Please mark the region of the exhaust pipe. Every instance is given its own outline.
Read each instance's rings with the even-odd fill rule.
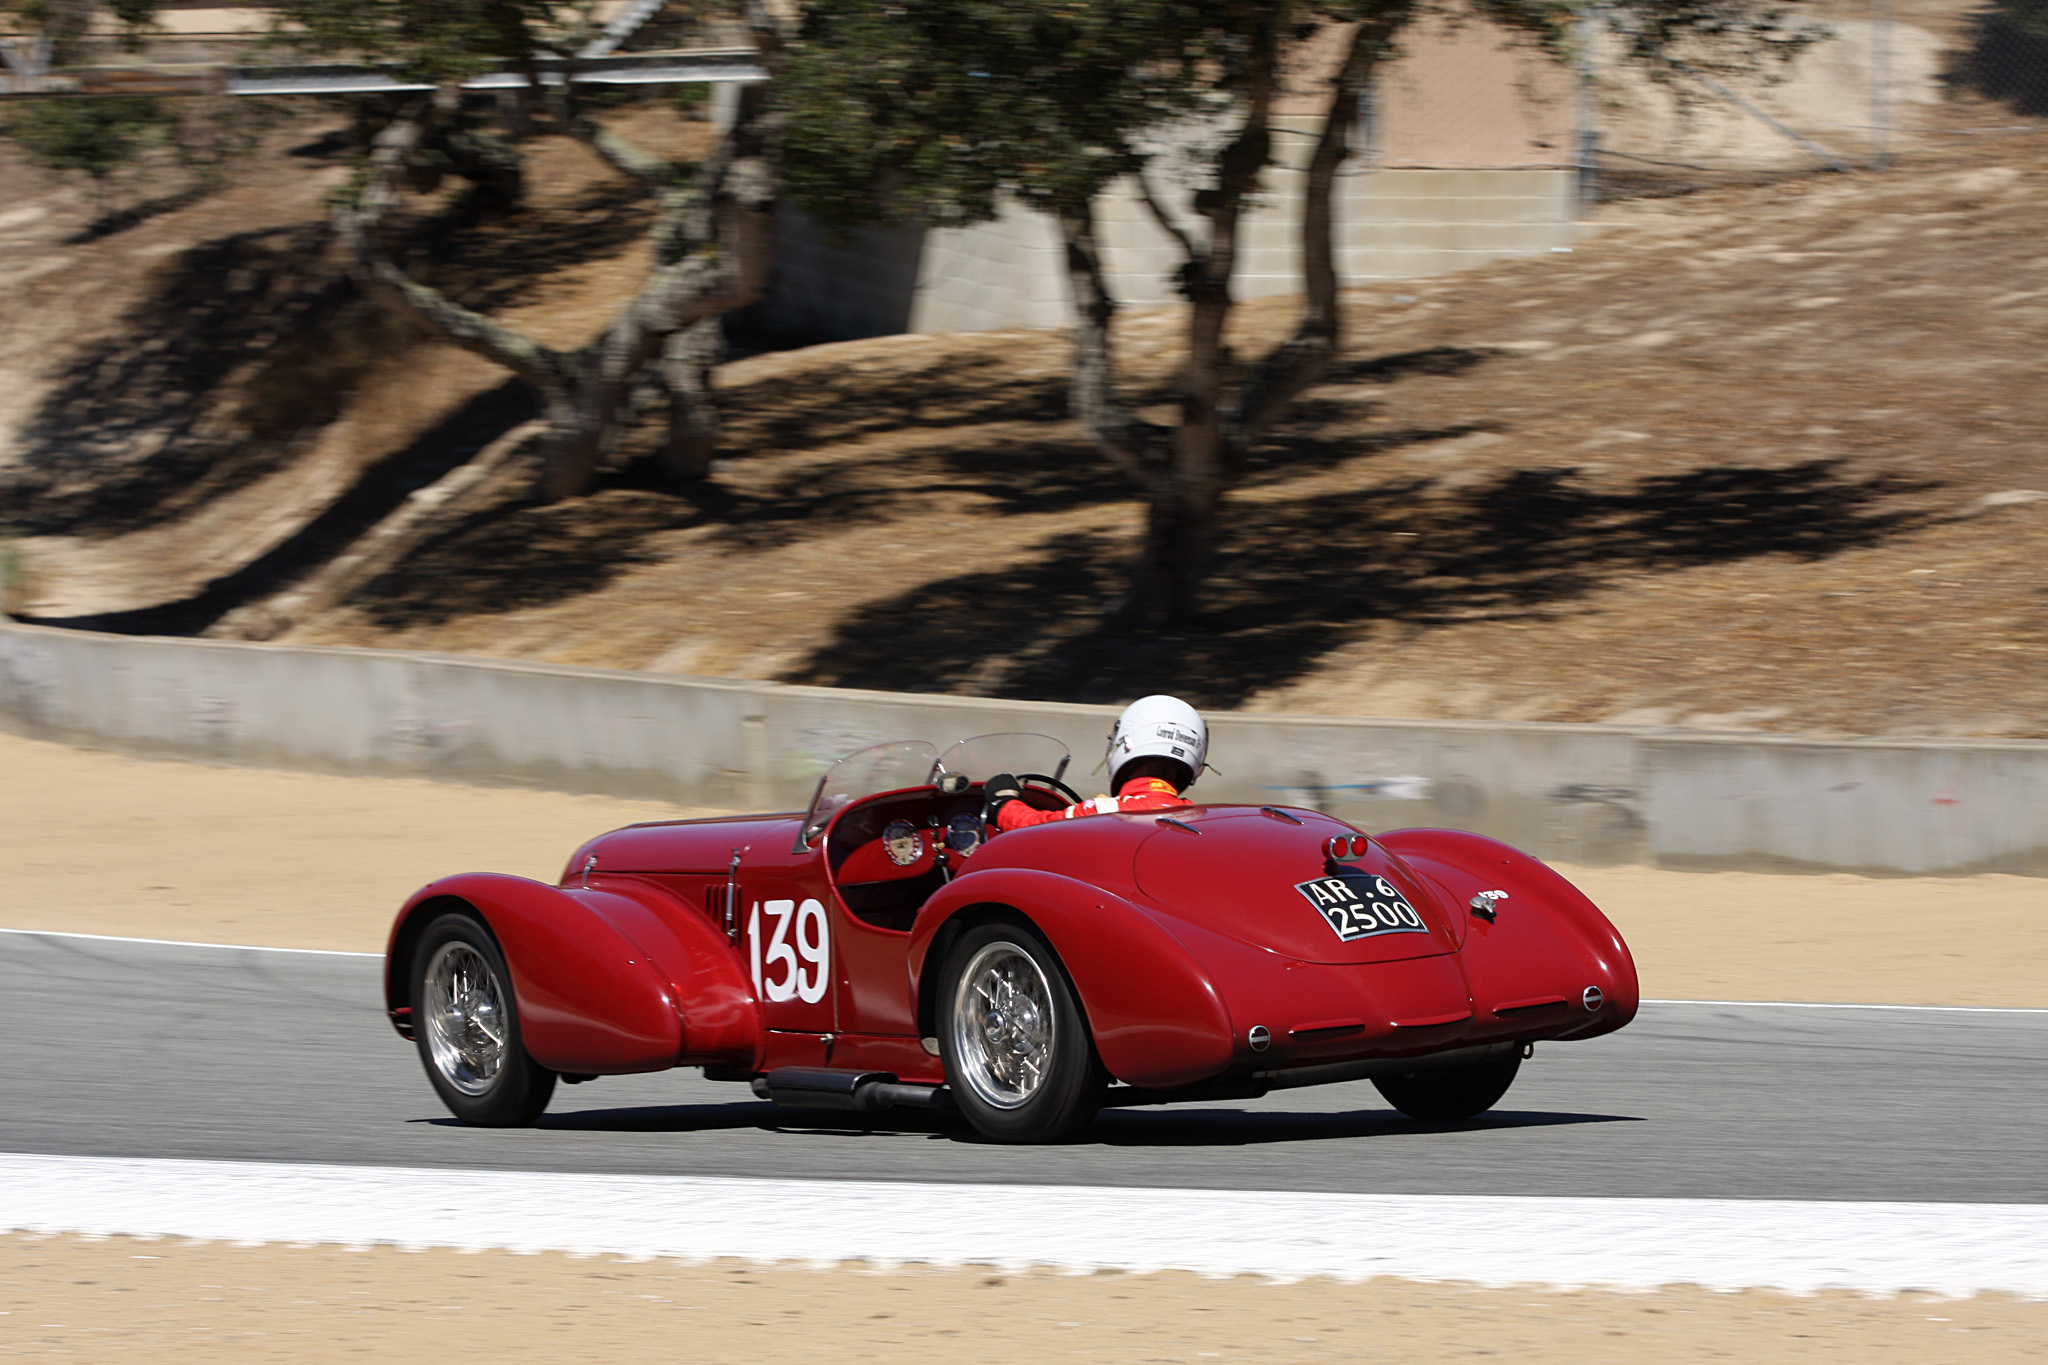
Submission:
[[[785,1107],[871,1112],[892,1108],[952,1108],[950,1091],[944,1086],[900,1082],[893,1073],[849,1071],[820,1068],[780,1067],[754,1078],[751,1084],[754,1094]]]

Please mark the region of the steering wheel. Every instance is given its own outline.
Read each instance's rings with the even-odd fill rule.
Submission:
[[[1020,784],[1038,784],[1036,789],[1050,790],[1064,797],[1069,805],[1079,805],[1081,799],[1073,789],[1054,777],[1037,773],[1027,773],[1017,776]],[[992,814],[985,799],[981,820],[985,826],[993,825]]]
[[[1055,777],[1036,773],[1019,774],[1019,783],[1036,783],[1065,797],[1069,805],[1077,805],[1081,803],[1081,799],[1075,790]]]

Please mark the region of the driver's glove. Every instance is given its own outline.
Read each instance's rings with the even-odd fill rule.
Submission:
[[[984,785],[987,821],[996,823],[1001,810],[1010,802],[1021,798],[1021,784],[1016,776],[1008,773],[998,773],[988,778]]]

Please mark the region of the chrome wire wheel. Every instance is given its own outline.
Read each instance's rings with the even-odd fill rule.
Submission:
[[[464,1095],[479,1096],[489,1091],[505,1067],[512,1046],[503,987],[490,963],[472,945],[458,940],[443,943],[433,954],[423,975],[420,1020],[433,1064],[447,1084]]]
[[[1028,1103],[1046,1081],[1058,1040],[1052,993],[1043,969],[1033,957],[1011,943],[999,941],[985,945],[971,957],[959,977],[951,1014],[953,1051],[959,1062],[960,1079],[983,1102],[997,1109],[1014,1110]]]

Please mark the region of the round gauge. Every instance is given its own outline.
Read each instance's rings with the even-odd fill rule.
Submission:
[[[901,819],[890,822],[885,828],[882,835],[885,851],[892,862],[899,866],[908,866],[916,862],[922,855],[922,845],[916,828],[907,821]]]
[[[974,815],[962,814],[955,817],[949,822],[946,839],[948,846],[961,853],[970,853],[982,842],[982,822]]]

